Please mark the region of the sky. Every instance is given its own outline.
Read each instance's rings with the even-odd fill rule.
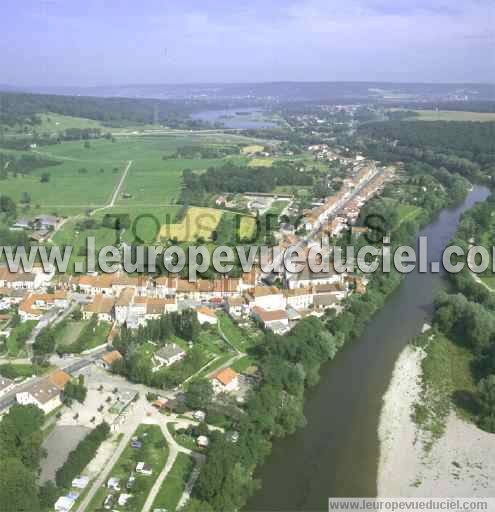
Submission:
[[[27,86],[70,86],[210,82],[318,81],[472,82],[495,82],[495,0],[164,0],[0,0],[0,84]]]

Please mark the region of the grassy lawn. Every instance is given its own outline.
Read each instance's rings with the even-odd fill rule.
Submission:
[[[106,343],[111,328],[111,324],[104,322],[97,323],[91,319],[79,322],[69,322],[61,326],[57,331],[56,335],[57,343],[57,347],[67,353],[78,353],[95,348]],[[76,336],[73,332],[69,336],[72,341],[67,342],[63,334],[71,331],[71,327],[79,331]]]
[[[441,334],[437,334],[433,340],[428,343],[426,347],[427,356],[422,360],[422,370],[423,402],[416,406],[415,419],[419,426],[426,432],[430,434],[432,443],[442,435],[445,430],[445,423],[450,410],[454,407],[459,414],[467,419],[471,418],[472,394],[476,388],[471,369],[473,354],[466,348],[454,342]]]
[[[403,204],[398,205],[398,210],[400,218],[400,223],[407,221],[411,221],[415,219],[420,216],[423,211],[423,209],[419,207],[413,205]]]
[[[480,275],[480,279],[490,288],[495,292],[495,276],[493,275],[482,275],[484,274]]]
[[[27,378],[33,375],[41,375],[51,370],[53,368],[50,366],[43,366],[27,364],[2,364],[0,367],[0,375],[4,377],[12,379],[19,378]]]
[[[284,209],[288,206],[289,202],[281,200],[277,200],[272,203],[272,205],[268,211],[267,214],[276,215],[280,215]]]
[[[140,425],[134,434],[140,439],[143,444],[140,449],[134,449],[129,445],[124,451],[110,473],[110,477],[117,477],[120,481],[120,485],[124,492],[128,492],[134,495],[125,508],[119,507],[119,510],[123,510],[136,511],[141,510],[148,495],[155,481],[166,462],[168,455],[168,447],[160,429],[159,425]],[[125,486],[129,477],[134,470],[138,462],[144,462],[152,467],[153,472],[152,476],[136,475],[136,481],[133,489],[126,491]],[[110,491],[105,488],[101,488],[94,497],[87,510],[90,512],[95,512],[103,509],[103,502]],[[119,493],[116,493],[117,499]]]
[[[220,356],[213,362],[196,375],[193,380],[205,378],[210,374],[223,365],[230,359],[234,356],[231,352]]]
[[[177,443],[186,448],[192,450],[197,450],[198,448],[195,440],[192,436],[182,433],[176,432],[176,423],[167,423],[167,427],[172,436]]]
[[[56,333],[56,340],[57,346],[67,347],[73,344],[78,338],[81,332],[85,325],[89,323],[88,321],[69,321],[63,323]]]
[[[256,369],[256,361],[250,356],[244,356],[233,363],[232,368],[239,373],[243,373],[245,372],[250,373],[251,371]]]
[[[231,344],[236,347],[240,351],[244,351],[253,343],[245,331],[238,327],[226,313],[222,312],[218,314],[219,324],[222,331]]]
[[[7,344],[8,355],[11,357],[15,357],[19,355],[20,351],[24,348],[25,343],[27,339],[31,333],[37,322],[36,320],[28,320],[28,321],[19,323],[12,331],[6,342]]]
[[[180,498],[185,488],[187,482],[194,467],[194,460],[188,455],[183,453],[179,453],[172,467],[153,504],[152,510],[159,508],[165,509],[169,512],[173,512],[176,511]]]

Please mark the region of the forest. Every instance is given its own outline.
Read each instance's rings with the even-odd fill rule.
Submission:
[[[108,98],[21,93],[7,92],[0,92],[0,124],[10,125],[27,124],[35,126],[41,124],[38,114],[50,112],[68,116],[81,117],[99,121],[108,126],[118,126],[131,123],[140,124],[162,123],[172,127],[185,127],[189,128],[200,127],[205,124],[200,121],[189,119],[189,114],[201,108],[201,103],[168,100],[124,98]]]

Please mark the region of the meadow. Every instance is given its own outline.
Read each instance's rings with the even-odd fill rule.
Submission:
[[[465,121],[488,122],[495,122],[495,113],[477,112],[458,111],[438,110],[440,111],[432,110],[410,110],[418,115],[412,116],[407,120],[430,121]]]

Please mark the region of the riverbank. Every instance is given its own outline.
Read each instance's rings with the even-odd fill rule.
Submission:
[[[388,390],[384,396],[378,431],[380,443],[380,453],[377,482],[377,493],[379,497],[489,497],[495,495],[495,435],[486,432],[458,417],[452,410],[447,420],[445,433],[433,445],[430,451],[426,451],[421,434],[412,418],[414,404],[418,402],[421,392],[421,362],[426,353],[422,349],[408,345],[403,350],[397,361]]]

